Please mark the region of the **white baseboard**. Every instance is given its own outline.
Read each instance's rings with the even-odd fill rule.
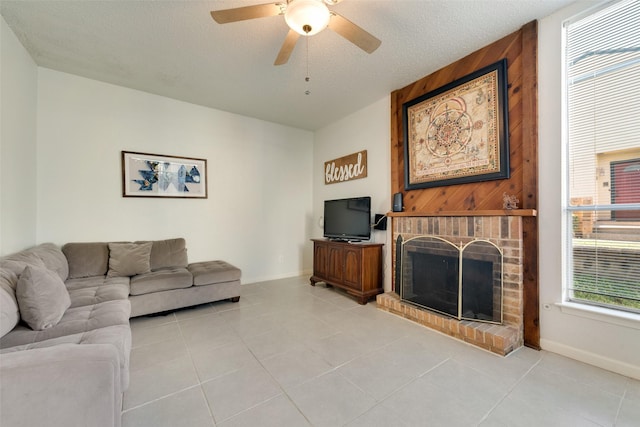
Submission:
[[[292,272],[269,276],[265,276],[248,278],[245,280],[241,279],[242,284],[251,284],[261,282],[276,280],[289,278],[301,276],[306,276],[310,277],[312,274],[312,270],[301,270],[303,271]]]
[[[630,364],[617,360],[566,345],[558,342],[545,339],[541,339],[540,344],[543,350],[555,353],[607,370],[629,377],[640,380],[640,366]]]

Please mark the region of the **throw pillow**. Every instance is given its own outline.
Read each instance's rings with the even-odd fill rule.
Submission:
[[[181,267],[187,267],[188,263],[186,244],[185,238],[176,238],[174,239],[169,239],[156,241],[152,241],[152,246],[150,258],[150,265],[152,272],[162,268]]]
[[[56,325],[60,320],[71,303],[68,292],[61,278],[56,272],[43,268],[31,266],[26,266],[19,278],[16,287],[16,297],[20,311],[21,318],[34,330],[43,330]]]
[[[145,243],[109,243],[109,269],[106,277],[112,277],[133,276],[150,272],[150,254],[152,246],[151,242]]]
[[[17,275],[10,270],[0,267],[0,337],[4,336],[17,325],[20,319],[19,309],[15,293],[18,279]]]

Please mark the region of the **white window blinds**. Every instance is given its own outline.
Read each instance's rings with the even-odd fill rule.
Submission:
[[[640,0],[629,0],[612,3],[584,17],[568,22],[565,27],[565,69],[567,104],[566,204],[567,234],[565,254],[568,261],[565,287],[567,300],[640,312]]]

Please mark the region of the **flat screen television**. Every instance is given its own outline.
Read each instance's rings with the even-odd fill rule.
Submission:
[[[354,241],[369,240],[371,235],[371,196],[342,199],[328,200],[324,201],[324,237],[334,240]]]

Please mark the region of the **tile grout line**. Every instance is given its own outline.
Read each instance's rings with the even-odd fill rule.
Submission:
[[[376,401],[374,405],[361,414],[350,420],[345,424],[347,425],[373,409],[398,392],[421,378],[425,375],[439,367],[454,358],[450,356],[444,360],[427,370],[421,374],[414,377],[410,380],[392,391],[383,397],[379,400],[353,382],[348,378],[338,372],[337,373],[348,382],[364,393],[366,395],[370,397]]]
[[[497,403],[490,408],[480,420],[477,425],[479,426],[483,422],[487,419],[496,408],[508,397],[513,391],[531,372],[535,368],[543,361],[544,355],[542,355],[512,386],[508,388],[504,395],[499,399]]]
[[[282,393],[264,400],[231,416],[219,421],[221,423],[226,421],[250,410],[274,399],[282,395],[286,396],[287,398],[308,422],[311,424],[307,418],[294,403],[281,385],[271,374],[262,363],[260,359],[254,354],[242,336],[238,335],[240,340],[255,359],[265,371],[269,375],[282,391]],[[202,385],[221,377],[237,372],[239,369],[234,370],[223,374],[215,378],[213,378],[203,381],[202,380],[193,360],[191,349],[184,339],[181,328],[179,323],[179,319],[176,319],[178,323],[178,327],[183,341],[185,345],[198,379],[198,384],[185,389],[186,390],[191,388],[200,387],[202,393],[208,408],[211,417],[215,425],[217,425],[215,417],[202,387]],[[182,390],[171,394],[172,395],[185,390]],[[263,316],[257,316],[258,318]]]
[[[175,316],[175,313],[171,313],[171,317],[173,317],[173,320],[169,320],[165,322],[156,325],[152,325],[144,327],[138,327],[135,329],[144,330],[154,328],[156,328],[166,326],[172,323],[177,323],[177,320]],[[157,344],[157,342],[150,342],[152,343],[142,344],[144,345],[133,346],[133,342],[132,345],[131,350],[145,347],[150,345]],[[131,320],[130,318],[129,323],[129,325],[133,336],[133,328],[131,325]],[[159,318],[159,316],[155,316],[154,318]]]
[[[214,426],[217,425],[215,416],[214,415],[210,404],[202,387],[202,381],[199,373],[194,361],[190,346],[188,344],[184,336],[180,321],[176,315],[176,319],[179,332],[186,349],[194,371],[195,372],[198,383],[195,387],[199,387],[200,390],[206,404],[209,415],[212,421]]]
[[[283,392],[279,395],[276,395],[238,413],[226,419],[230,419],[239,415],[247,411],[272,400],[276,398],[281,395],[286,396],[287,400],[291,403],[309,424],[310,426],[314,425],[311,422],[289,395],[283,386],[272,374],[264,365],[262,361],[257,356],[250,347],[245,341],[244,337],[239,337],[248,350],[258,363],[280,389]],[[302,344],[307,347],[305,343]],[[276,354],[271,357],[277,356]]]
[[[258,363],[280,389],[282,393],[267,399],[241,411],[226,419],[220,422],[224,422],[274,399],[280,396],[285,396],[288,400],[312,427],[312,423],[304,413],[293,400],[285,388],[272,374],[264,365],[261,359],[257,356],[246,342],[244,337],[240,336],[240,339]],[[329,370],[304,381],[294,387],[301,386],[311,381],[311,380],[319,378],[332,372],[337,372],[337,369],[355,359],[352,359],[332,368]],[[310,351],[315,354],[328,364],[330,365],[328,361],[327,361],[310,347],[304,343],[301,344]],[[315,316],[311,316],[315,319],[329,326],[333,326],[321,319],[317,319]],[[287,352],[273,354],[270,358],[280,356]],[[322,338],[323,339],[336,335],[343,331],[339,331],[334,334],[331,334],[326,337]],[[312,297],[317,297],[311,294]],[[268,331],[263,334],[269,333]],[[357,385],[356,387],[361,390]]]
[[[122,414],[144,407],[148,405],[164,399],[178,394],[183,392],[200,386],[200,384],[194,384],[194,385],[175,391],[148,401],[132,407],[122,411]]]
[[[628,389],[629,380],[628,378],[625,384],[625,389],[623,394],[620,399],[616,413],[614,418],[614,422],[613,424],[614,426],[618,425],[618,419],[620,415],[621,409],[622,411],[622,406],[626,397]]]

